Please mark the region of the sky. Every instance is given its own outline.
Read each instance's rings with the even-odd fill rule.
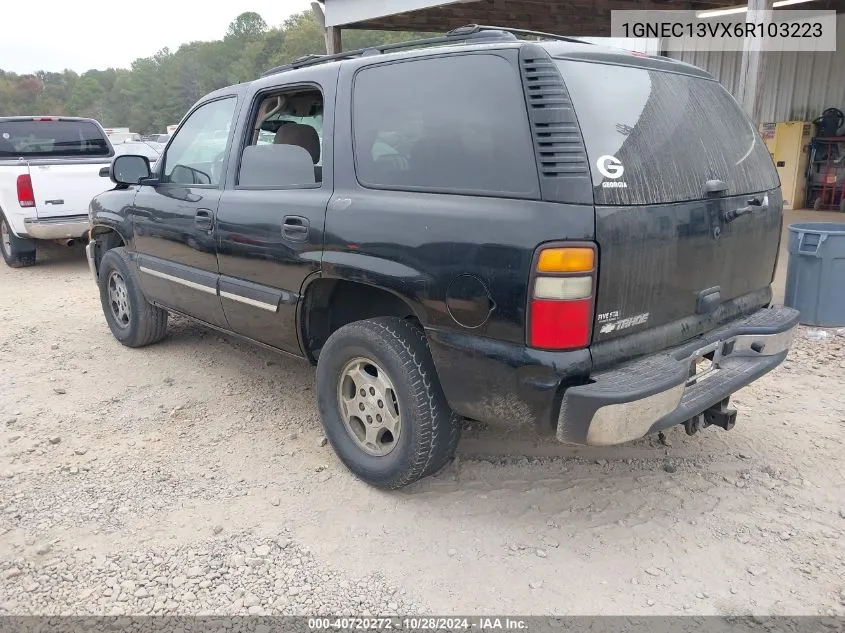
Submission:
[[[234,18],[246,11],[256,11],[271,26],[278,26],[291,14],[311,9],[309,0],[118,0],[39,0],[33,3],[4,0],[0,12],[0,69],[20,73],[29,73],[39,70],[59,72],[67,68],[80,72],[111,67],[128,68],[133,60],[140,57],[148,57],[165,47],[175,50],[185,42],[221,39]]]

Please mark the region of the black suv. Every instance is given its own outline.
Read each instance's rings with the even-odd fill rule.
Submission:
[[[682,423],[690,434],[710,424],[731,428],[737,412],[727,407],[730,394],[776,367],[786,356],[799,315],[792,309],[771,307],[771,284],[779,247],[783,202],[774,164],[750,120],[714,77],[690,65],[555,37],[519,39],[509,30],[470,26],[437,38],[323,57],[309,57],[271,71],[258,80],[213,92],[191,108],[151,174],[146,157],[119,156],[110,169],[116,187],[92,200],[88,255],[111,331],[125,346],[140,347],[163,338],[170,311],[317,364],[317,401],[327,437],[344,463],[364,481],[383,487],[400,487],[440,470],[454,455],[462,417],[487,422],[533,421],[567,443],[603,445],[625,442]]]

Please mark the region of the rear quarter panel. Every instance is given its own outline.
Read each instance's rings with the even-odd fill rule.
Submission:
[[[35,194],[37,211],[40,217],[52,217],[85,214],[93,197],[111,188],[113,184],[110,180],[99,175],[100,168],[110,165],[111,159],[58,162],[41,161],[30,165],[30,173]]]
[[[554,240],[592,241],[595,227],[593,206],[550,203],[535,200],[366,188],[358,182],[353,154],[352,91],[355,74],[363,63],[343,63],[339,77],[335,139],[335,191],[327,209],[323,274],[382,286],[405,298],[427,329],[447,329],[524,345],[526,298],[530,266],[535,249],[541,243]],[[447,307],[447,294],[453,299]]]
[[[13,232],[19,235],[25,232],[24,219],[36,216],[36,208],[20,208],[17,197],[17,176],[29,173],[27,165],[18,161],[0,161],[0,209],[6,217]]]

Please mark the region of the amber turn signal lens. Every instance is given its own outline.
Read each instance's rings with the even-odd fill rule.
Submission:
[[[595,253],[593,248],[549,248],[540,252],[537,267],[537,272],[559,273],[588,272],[593,270]]]

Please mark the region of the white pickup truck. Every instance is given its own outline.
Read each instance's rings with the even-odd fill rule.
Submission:
[[[109,188],[109,182],[100,176],[100,170],[110,164],[115,152],[101,125],[92,119],[29,116],[25,117],[0,117],[0,251],[7,265],[16,268],[34,265],[36,258],[36,246],[39,239],[68,243],[83,237],[89,228],[88,206],[93,197]]]

